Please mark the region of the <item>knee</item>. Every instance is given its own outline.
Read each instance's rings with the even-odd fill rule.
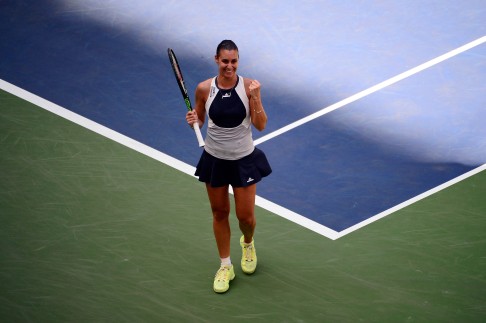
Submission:
[[[255,223],[255,218],[253,213],[243,214],[240,213],[237,217],[240,224],[241,225],[253,227]]]
[[[218,222],[227,221],[229,217],[229,209],[227,208],[214,208],[212,209],[213,219]]]

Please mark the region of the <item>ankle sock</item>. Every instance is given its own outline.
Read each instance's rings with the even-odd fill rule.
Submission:
[[[231,261],[230,257],[226,257],[228,258],[221,258],[221,265],[224,266],[231,266],[232,262],[231,264]]]

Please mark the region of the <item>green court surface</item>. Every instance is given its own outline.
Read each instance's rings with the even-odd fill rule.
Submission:
[[[480,173],[335,241],[330,240],[257,207],[257,232],[255,238],[259,261],[257,272],[251,276],[244,275],[238,265],[241,252],[238,242],[240,237],[233,214],[232,260],[236,265],[236,276],[228,293],[221,295],[212,292],[212,280],[219,263],[212,231],[210,210],[204,186],[195,179],[0,90],[0,165],[1,169],[0,190],[0,287],[0,321],[7,322],[409,322],[485,322],[486,315],[486,171]]]

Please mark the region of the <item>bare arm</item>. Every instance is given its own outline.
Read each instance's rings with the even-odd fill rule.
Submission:
[[[267,116],[263,107],[261,99],[261,91],[260,93],[261,84],[256,80],[248,80],[248,89],[250,94],[249,98],[250,102],[250,110],[251,120],[256,129],[260,131],[264,130],[267,122]]]
[[[195,104],[193,108],[193,111],[189,111],[186,115],[186,120],[191,127],[197,121],[199,124],[200,129],[204,125],[206,111],[205,110],[205,104],[207,100],[208,95],[210,86],[210,80],[206,80],[206,81],[199,83],[196,89],[195,94]]]

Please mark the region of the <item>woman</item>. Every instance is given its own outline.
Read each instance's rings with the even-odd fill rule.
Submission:
[[[240,242],[242,253],[241,265],[244,273],[251,274],[256,270],[257,259],[253,237],[256,223],[254,211],[256,191],[256,183],[272,171],[264,153],[260,150],[254,147],[252,136],[251,125],[260,131],[266,127],[267,117],[262,104],[260,92],[261,85],[258,81],[242,77],[236,74],[240,54],[236,45],[232,40],[224,40],[217,47],[215,61],[218,66],[218,75],[198,84],[195,95],[195,109],[186,115],[187,123],[192,126],[197,121],[202,128],[207,114],[208,118],[208,128],[205,140],[205,147],[194,175],[199,176],[200,181],[205,182],[213,216],[213,229],[221,263],[220,267],[215,276],[213,288],[216,293],[225,293],[229,288],[229,283],[235,276],[230,257],[230,238],[231,234],[229,222],[230,205],[229,194],[229,184],[233,188],[237,218],[242,235]]]

